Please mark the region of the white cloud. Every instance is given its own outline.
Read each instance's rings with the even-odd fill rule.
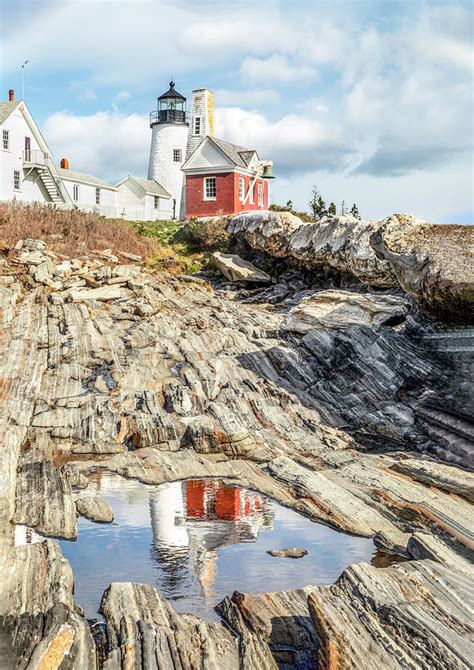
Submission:
[[[220,106],[239,106],[255,108],[275,105],[281,101],[281,95],[277,90],[271,89],[264,89],[256,88],[254,89],[239,90],[237,89],[218,89],[214,91],[215,103]]]
[[[318,75],[317,70],[312,66],[290,61],[286,56],[276,54],[263,59],[255,58],[245,58],[242,63],[240,69],[240,75],[243,81],[255,84],[257,83],[275,81],[290,83],[298,83],[303,81],[308,83],[314,81]]]
[[[51,77],[56,86],[63,76],[72,82],[72,93],[92,105],[99,90],[101,103],[109,95],[108,107],[127,102],[127,109],[137,109],[136,100],[154,96],[172,73],[180,90],[200,85],[215,86],[219,136],[257,148],[261,156],[274,159],[277,179],[273,189],[283,191],[287,174],[299,184],[318,175],[334,184],[353,179],[368,193],[370,183],[374,202],[385,196],[395,203],[398,195],[418,203],[416,183],[427,201],[427,185],[435,187],[440,211],[452,212],[451,191],[459,199],[457,210],[467,209],[472,191],[467,185],[471,172],[468,159],[472,146],[472,8],[466,3],[388,3],[372,2],[342,3],[312,2],[273,3],[272,8],[252,1],[194,0],[138,2],[47,2],[35,3],[19,1],[23,19],[10,21],[0,45],[3,72],[15,77],[27,44],[30,61],[29,90]],[[44,131],[57,156],[65,153],[76,166],[113,179],[127,172],[146,173],[150,135],[146,118],[138,114],[128,117],[115,110],[84,117],[63,113],[48,117]],[[437,175],[446,175],[452,191],[440,188]]]
[[[127,174],[138,176],[146,176],[151,136],[147,117],[134,114],[126,116],[115,112],[100,112],[87,116],[79,116],[64,112],[59,112],[48,117],[43,125],[42,130],[55,158],[66,157],[70,161],[70,169],[91,173],[114,183]]]

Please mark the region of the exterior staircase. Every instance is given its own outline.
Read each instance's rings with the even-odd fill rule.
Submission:
[[[52,203],[59,205],[64,204],[68,200],[66,191],[61,186],[61,182],[53,173],[54,167],[49,155],[39,150],[25,150],[23,153],[23,165],[25,169],[36,172],[48,195]]]

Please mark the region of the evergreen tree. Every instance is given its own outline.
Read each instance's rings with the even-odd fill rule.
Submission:
[[[289,209],[293,209],[293,204],[291,199],[287,201],[286,206]]]
[[[310,209],[314,219],[318,219],[321,218],[327,214],[326,205],[319,191],[316,186],[313,186],[311,197],[309,204]]]
[[[361,218],[359,211],[355,203],[354,202],[350,211],[350,214],[354,217],[360,220]]]
[[[336,216],[337,215],[337,211],[335,203],[331,202],[328,208],[328,215],[332,216]]]

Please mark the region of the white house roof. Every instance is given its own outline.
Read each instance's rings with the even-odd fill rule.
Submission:
[[[78,172],[58,167],[57,169],[59,176],[63,179],[86,184],[98,187],[107,188],[107,189],[116,190],[115,187],[99,178],[92,175],[86,173]]]
[[[213,147],[218,151],[219,155],[223,155],[229,163],[238,168],[252,170],[251,164],[254,157],[258,160],[258,155],[256,150],[251,150],[217,138],[206,135],[198,146],[186,160],[182,167],[185,172],[195,161],[195,157],[207,147]]]
[[[137,183],[146,193],[146,194],[159,196],[165,198],[172,198],[171,194],[155,180],[147,180],[129,175],[122,180],[115,186],[117,187],[119,186],[129,179]]]
[[[19,101],[14,101],[0,102],[0,124],[3,124],[8,118],[11,114],[16,108],[20,104],[21,100],[17,100]]]

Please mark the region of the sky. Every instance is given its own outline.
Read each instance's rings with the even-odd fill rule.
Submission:
[[[317,186],[326,201],[356,203],[363,217],[379,219],[396,212],[415,213],[419,218],[444,223],[472,223],[474,210],[473,179],[473,49],[474,5],[470,1],[374,0],[211,0],[0,0],[0,88],[3,101],[12,87],[21,98],[21,66],[25,59],[25,98],[56,159],[68,157],[71,169],[92,173],[114,183],[127,174],[146,177],[151,133],[147,117],[173,77],[178,91],[191,98],[192,88],[207,87],[215,92],[216,136],[259,151],[260,158],[273,159],[276,179],[271,182],[272,201],[283,204],[291,200],[295,208],[307,211],[313,185]]]

